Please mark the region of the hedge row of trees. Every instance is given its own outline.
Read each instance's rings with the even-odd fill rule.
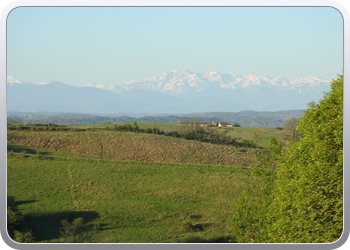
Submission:
[[[154,134],[175,137],[184,139],[189,140],[193,140],[215,144],[226,145],[230,145],[240,147],[256,147],[256,143],[248,140],[244,140],[243,142],[239,142],[229,136],[225,135],[226,134],[221,133],[215,129],[201,127],[198,123],[190,123],[182,125],[182,129],[178,131],[174,131],[166,132],[155,127],[152,128],[150,127],[143,129],[139,128],[136,120],[131,124],[126,124],[116,125],[111,129],[124,132],[132,132]],[[105,129],[110,129],[109,127]]]
[[[26,126],[21,123],[19,123],[15,125],[8,125],[7,128],[9,130],[18,130],[37,131],[76,131],[74,132],[81,131],[86,131],[86,129],[71,128],[69,127],[53,124],[34,124],[26,125]]]
[[[225,145],[231,145],[239,147],[256,147],[256,143],[252,141],[248,140],[244,140],[243,142],[239,142],[230,137],[223,134],[213,129],[209,128],[204,128],[195,123],[191,123],[183,125],[180,125],[184,128],[180,131],[174,131],[166,132],[155,127],[150,127],[143,129],[139,128],[136,120],[130,124],[125,124],[115,125],[111,128],[112,127],[106,127],[105,130],[112,130],[124,132],[132,132],[153,134],[162,135],[186,139],[189,140],[194,140],[216,144]],[[95,129],[84,129],[72,128],[64,126],[49,124],[33,124],[26,126],[20,123],[15,125],[9,125],[6,127],[10,130],[17,130],[40,131],[70,131],[77,132],[91,130]]]

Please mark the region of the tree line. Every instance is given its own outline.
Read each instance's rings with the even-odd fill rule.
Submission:
[[[150,134],[154,134],[180,138],[188,140],[192,140],[222,145],[229,145],[239,147],[246,147],[253,148],[258,146],[252,141],[248,140],[244,140],[240,142],[222,133],[215,129],[208,127],[203,127],[199,125],[199,122],[189,122],[182,125],[179,131],[172,131],[166,132],[156,127],[150,127],[143,129],[139,127],[137,121],[133,121],[132,124],[126,124],[116,125],[112,128],[105,128],[118,131],[127,132],[145,133]]]
[[[74,132],[82,131],[86,131],[86,129],[84,129],[68,127],[64,125],[59,125],[50,123],[40,124],[42,123],[37,123],[29,124],[25,125],[21,123],[17,123],[19,124],[9,125],[8,124],[7,129],[10,130],[18,130],[37,131],[76,131]]]
[[[160,129],[155,126],[143,129],[139,127],[137,121],[133,121],[131,124],[127,123],[104,128],[97,129],[98,131],[103,129],[124,132],[128,132],[143,133],[161,135],[185,139],[188,140],[193,140],[215,144],[222,145],[229,145],[239,147],[244,147],[253,148],[257,147],[257,141],[245,139],[241,141],[238,141],[222,133],[215,129],[208,127],[201,127],[198,122],[188,122],[187,124],[181,125],[182,129],[179,131],[174,131],[166,132]],[[21,123],[13,125],[8,125],[7,128],[9,130],[16,130],[39,131],[57,131],[74,132],[95,131],[96,128],[89,128],[85,129],[81,128],[74,128],[68,127],[64,125],[60,125],[48,123],[42,124],[30,124],[25,126]]]
[[[210,112],[193,114],[173,115],[160,115],[137,117],[132,117],[124,115],[120,116],[112,115],[105,116],[101,115],[84,114],[78,113],[59,113],[13,112],[8,113],[7,123],[11,125],[19,123],[50,123],[62,125],[83,125],[109,123],[132,123],[135,119],[139,122],[149,122],[168,123],[173,124],[180,121],[188,119],[189,120],[193,120],[199,117],[204,121],[222,120],[233,123],[238,123],[244,127],[272,127],[282,126],[285,121],[292,117],[300,117],[302,113],[302,110],[287,110],[285,111],[277,111],[273,112],[263,111],[259,112],[255,111],[225,112]]]

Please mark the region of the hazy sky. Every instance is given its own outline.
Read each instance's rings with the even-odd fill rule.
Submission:
[[[341,14],[335,9],[327,7],[114,7],[21,7],[12,11],[8,16],[7,29],[7,74],[21,80],[35,83],[42,82],[61,81],[69,85],[84,86],[89,82],[110,85],[160,74],[168,70],[184,68],[200,73],[215,71],[245,75],[268,75],[275,77],[280,75],[294,79],[309,76],[319,76],[326,79],[334,78],[343,70],[343,20]]]

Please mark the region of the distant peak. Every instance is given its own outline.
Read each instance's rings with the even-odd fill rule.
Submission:
[[[38,85],[46,85],[50,83],[44,82],[39,82]]]
[[[7,82],[10,83],[19,83],[19,84],[23,82],[19,80],[14,78],[13,76],[8,76],[7,78]]]
[[[101,84],[95,84],[91,82],[89,82],[89,83],[84,86],[87,87],[93,87],[102,89],[106,89],[107,87],[105,85]]]
[[[89,83],[84,86],[86,87],[96,87],[96,85],[91,82],[89,82]]]

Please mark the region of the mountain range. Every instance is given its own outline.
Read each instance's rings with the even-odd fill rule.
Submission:
[[[7,77],[7,111],[34,112],[70,112],[112,114],[180,114],[198,112],[236,112],[244,110],[267,111],[272,111],[298,109],[307,109],[307,103],[314,101],[318,102],[322,97],[324,92],[329,90],[330,80],[325,80],[319,77],[309,77],[297,79],[292,79],[279,76],[274,78],[269,76],[243,76],[230,73],[224,74],[215,71],[206,73],[195,73],[187,69],[168,70],[160,75],[108,86],[101,84],[88,83],[85,87],[75,87],[56,81],[48,83],[34,83],[24,82],[11,76]]]

